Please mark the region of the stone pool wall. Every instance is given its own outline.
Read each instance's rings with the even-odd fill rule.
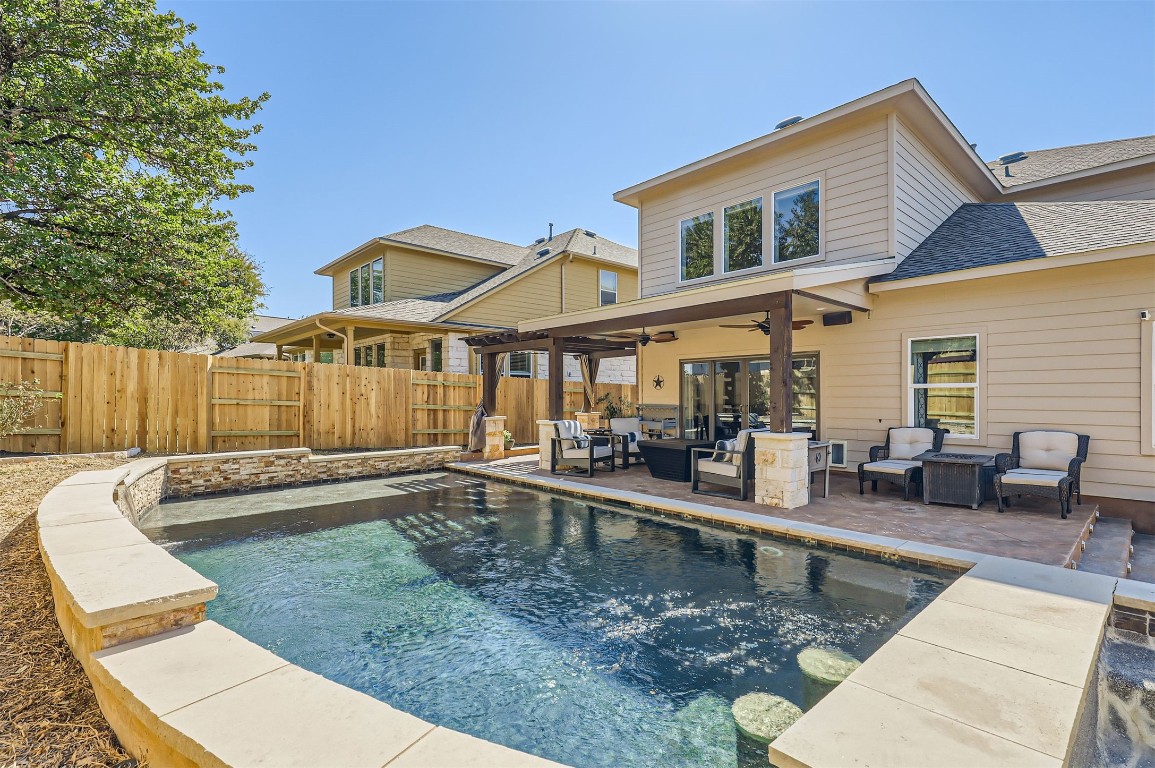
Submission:
[[[314,454],[307,448],[281,449],[172,457],[167,460],[167,496],[180,497],[309,483],[391,475],[439,469],[460,455],[459,447],[431,447],[342,454]]]
[[[454,451],[418,450],[313,457],[306,452],[274,452],[275,457],[230,454],[140,460],[112,470],[77,473],[50,491],[38,506],[37,521],[40,549],[52,589],[57,619],[65,638],[90,680],[104,715],[129,753],[152,766],[355,765],[413,768],[432,765],[555,766],[550,762],[432,724],[295,666],[204,617],[206,603],[217,595],[217,586],[147,539],[135,526],[172,488],[171,464],[183,469],[185,488],[233,490],[211,478],[217,473],[233,477],[242,488],[383,474],[394,468],[413,470],[439,467]]]

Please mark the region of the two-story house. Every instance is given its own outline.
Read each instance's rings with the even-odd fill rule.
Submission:
[[[580,228],[541,238],[526,247],[432,226],[425,225],[370,240],[315,270],[332,281],[332,310],[291,322],[254,338],[255,342],[276,345],[275,356],[322,362],[348,362],[352,365],[466,373],[479,372],[478,360],[461,339],[485,331],[507,330],[528,319],[633,300],[637,295],[637,251]],[[502,367],[508,376],[545,377],[549,355],[520,350],[509,355]],[[624,358],[600,368],[600,381],[633,384],[633,359]],[[567,360],[567,379],[581,378],[576,361]]]
[[[558,349],[622,331],[673,332],[676,341],[636,347],[640,401],[678,407],[682,435],[712,440],[730,436],[742,425],[765,425],[777,431],[804,430],[835,442],[834,462],[853,468],[893,425],[937,425],[948,428],[947,449],[988,454],[1009,450],[1014,431],[1038,428],[1065,429],[1092,436],[1082,489],[1115,515],[1138,514],[1136,529],[1155,531],[1155,427],[1153,423],[1152,320],[1155,296],[1155,136],[1014,154],[986,162],[914,79],[806,119],[786,121],[771,133],[620,191],[614,198],[638,210],[641,296],[634,301],[526,320],[515,336],[470,340],[484,355],[534,344]]]

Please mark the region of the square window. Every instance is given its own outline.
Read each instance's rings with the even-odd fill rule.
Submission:
[[[436,372],[441,372],[443,364],[443,343],[442,339],[430,339],[429,357],[431,364],[430,370]]]
[[[520,377],[527,378],[532,377],[532,352],[513,352],[509,354],[508,371],[508,375],[512,377]]]
[[[385,344],[377,344],[376,347],[377,367],[383,368],[387,367],[386,348]]]
[[[713,212],[681,221],[680,226],[680,271],[682,280],[689,280],[714,275],[714,229]]]
[[[599,270],[599,305],[611,305],[617,303],[618,289],[618,273],[607,270]]]
[[[724,209],[724,271],[729,272],[762,266],[762,251],[763,231],[762,198],[757,198]]]
[[[774,261],[781,262],[815,256],[820,254],[820,190],[818,180],[774,194]]]

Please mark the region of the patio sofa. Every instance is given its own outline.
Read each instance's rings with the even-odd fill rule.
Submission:
[[[768,432],[768,429],[742,429],[734,439],[718,441],[715,448],[691,448],[691,488],[693,493],[742,500],[746,500],[749,494],[749,485],[753,478],[755,442],[752,435],[759,432]],[[738,489],[737,495],[701,490],[701,482]]]
[[[882,480],[895,484],[902,484],[904,500],[909,500],[911,490],[921,485],[922,477],[921,461],[914,458],[928,451],[940,452],[947,430],[939,428],[905,427],[891,427],[882,446],[872,446],[869,450],[869,461],[858,465],[859,494],[864,494],[864,484],[869,479],[873,491],[877,491],[877,480]]]
[[[552,474],[558,474],[557,467],[567,466],[584,469],[592,478],[596,464],[608,464],[610,471],[614,471],[614,453],[610,437],[588,435],[577,420],[562,420],[554,423],[555,435],[551,440],[550,461],[550,470]]]
[[[1087,459],[1090,436],[1064,431],[1036,430],[1013,433],[1011,453],[996,454],[996,473],[994,481],[1000,512],[1009,504],[1009,496],[1035,495],[1059,500],[1061,517],[1065,519],[1071,510],[1071,495],[1081,504],[1081,466]]]

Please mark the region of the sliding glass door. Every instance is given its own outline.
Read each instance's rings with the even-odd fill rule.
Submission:
[[[769,360],[754,358],[683,362],[681,380],[682,434],[686,439],[709,440],[733,439],[741,428],[763,428],[772,409],[772,369]],[[816,435],[818,420],[818,353],[801,353],[794,356],[792,371],[793,401],[793,423],[795,431],[811,431]]]

